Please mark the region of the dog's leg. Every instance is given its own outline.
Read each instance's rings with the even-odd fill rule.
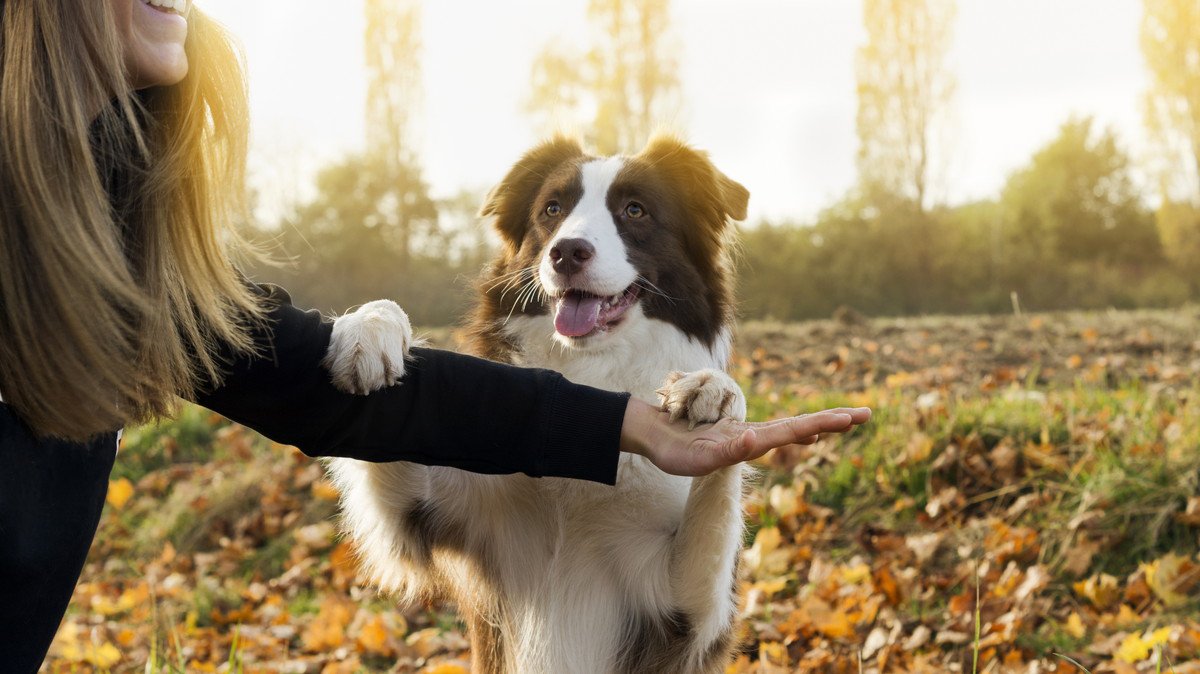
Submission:
[[[742,545],[743,517],[741,505],[743,467],[739,464],[693,480],[679,529],[672,544],[670,567],[672,591],[676,604],[688,618],[692,639],[684,671],[722,671],[731,641],[736,604],[734,587],[736,562]],[[687,418],[690,425],[713,422],[726,417],[744,420],[746,413],[746,398],[732,378],[719,370],[703,370],[687,374],[673,373],[660,393],[663,407],[674,419]]]
[[[398,383],[404,374],[410,347],[414,345],[412,329],[407,315],[396,303],[389,300],[377,300],[365,304],[355,311],[343,315],[335,321],[330,344],[323,363],[329,371],[336,386],[342,391],[362,395]]]

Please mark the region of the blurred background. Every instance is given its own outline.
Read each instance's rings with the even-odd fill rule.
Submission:
[[[539,0],[528,2],[196,0],[244,40],[252,86],[254,238],[274,243],[291,266],[256,268],[257,278],[285,284],[298,304],[337,313],[371,298],[394,297],[438,348],[455,348],[454,325],[471,299],[471,284],[495,243],[474,216],[484,195],[526,149],[555,129],[578,133],[600,153],[636,152],[655,127],[685,135],[752,192],[750,219],[740,226],[740,325],[730,371],[747,394],[750,419],[763,420],[839,406],[872,406],[874,419],[854,433],[781,449],[756,462],[759,478],[748,489],[737,654],[727,674],[1200,672],[1200,34],[1200,0]],[[335,524],[338,493],[318,463],[198,407],[185,406],[174,419],[127,430],[110,483],[106,515],[45,672],[468,674],[470,657],[464,626],[448,604],[401,605],[375,592]]]
[[[259,238],[275,239],[293,267],[259,270],[258,277],[286,284],[299,303],[335,312],[375,297],[394,297],[424,326],[453,324],[470,295],[470,280],[490,254],[491,239],[473,216],[482,197],[524,150],[556,129],[579,134],[599,153],[636,152],[655,129],[674,131],[710,153],[718,166],[751,189],[751,216],[741,229],[740,288],[742,316],[785,320],[828,317],[841,306],[872,316],[1118,307],[1172,307],[1194,300],[1200,287],[1200,53],[1195,2],[1180,0],[953,1],[593,0],[510,3],[423,3],[418,0],[366,0],[342,3],[208,0],[200,4],[244,40],[251,77],[254,130],[252,170]]]

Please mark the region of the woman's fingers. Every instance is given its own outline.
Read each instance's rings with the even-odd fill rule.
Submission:
[[[652,460],[661,469],[674,474],[697,476],[707,474],[719,468],[758,458],[775,448],[791,444],[810,445],[818,441],[822,434],[845,432],[870,419],[871,411],[866,408],[843,408],[769,422],[748,423],[726,419],[706,429],[688,432],[676,437],[683,441],[677,445],[670,443],[655,447]]]
[[[865,407],[859,407],[857,408],[835,408],[821,411],[815,414],[825,414],[829,413],[842,414],[847,414],[851,416],[854,424],[859,425],[869,421],[872,416],[872,409]],[[803,415],[806,416],[813,416],[811,415]]]
[[[777,447],[796,443],[822,433],[846,431],[853,426],[853,418],[850,414],[829,412],[822,412],[801,417],[795,417],[752,427],[755,432],[756,440],[752,454],[759,455]]]

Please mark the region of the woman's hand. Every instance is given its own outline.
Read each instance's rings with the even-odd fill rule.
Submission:
[[[671,422],[667,413],[641,400],[631,398],[626,410],[621,437],[621,450],[645,456],[665,473],[687,476],[703,476],[721,468],[760,457],[772,449],[790,444],[813,444],[821,434],[846,432],[871,419],[870,408],[841,408],[768,422],[744,422],[726,418],[714,424],[688,431],[686,422]]]

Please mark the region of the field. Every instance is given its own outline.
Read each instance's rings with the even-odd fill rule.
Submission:
[[[1179,311],[871,320],[847,314],[837,321],[743,325],[734,372],[750,395],[751,418],[762,419],[845,404],[874,406],[875,420],[850,436],[782,450],[768,457],[747,507],[742,652],[729,672],[1200,672],[1200,309]],[[448,607],[424,606],[401,610],[360,583],[348,545],[338,540],[333,523],[335,493],[317,463],[193,407],[171,423],[127,433],[98,540],[46,671],[247,672],[463,672],[469,659],[460,625]]]

